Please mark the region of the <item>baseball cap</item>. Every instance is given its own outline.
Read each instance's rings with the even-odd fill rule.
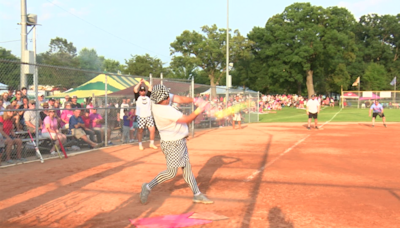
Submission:
[[[55,99],[54,98],[50,98],[49,101],[55,101]]]
[[[32,104],[36,104],[36,101],[34,100],[30,100],[29,103]]]
[[[74,96],[71,97],[77,99],[78,98],[75,94]]]
[[[312,94],[311,97],[315,97],[315,94]]]
[[[139,92],[140,91],[145,91],[147,89],[143,86],[140,86]]]
[[[46,102],[45,102],[41,105],[44,107],[49,107],[48,103]]]
[[[168,99],[169,95],[169,89],[163,85],[159,84],[157,86],[156,84],[153,88],[151,96],[151,100],[152,100],[157,104],[162,101]]]

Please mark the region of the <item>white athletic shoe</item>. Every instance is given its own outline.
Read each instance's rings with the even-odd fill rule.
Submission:
[[[149,147],[154,149],[158,149],[158,147],[153,144],[152,145],[151,143]]]
[[[142,186],[142,190],[140,194],[139,195],[140,200],[142,204],[146,204],[148,199],[148,195],[150,194],[150,190],[147,189],[147,183],[143,183]]]
[[[141,145],[139,145],[139,150],[144,150],[143,146]]]
[[[193,201],[193,202],[197,203],[210,204],[215,203],[212,200],[208,199],[205,195],[201,193],[202,194],[200,194],[196,196],[194,196]]]

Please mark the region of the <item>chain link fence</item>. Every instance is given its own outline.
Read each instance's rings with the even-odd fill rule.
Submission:
[[[373,104],[375,100],[378,100],[381,105],[385,108],[394,109],[399,109],[400,103],[400,91],[343,91],[341,98],[340,105],[345,108],[369,108]]]
[[[59,156],[54,145],[60,146],[58,142],[59,138],[68,155],[97,147],[137,142],[137,124],[134,117],[131,121],[129,135],[123,134],[123,121],[124,109],[129,109],[129,115],[135,116],[136,103],[132,88],[144,78],[146,87],[163,83],[174,94],[191,97],[201,98],[210,101],[211,105],[204,115],[199,115],[190,127],[192,137],[196,131],[211,128],[232,126],[233,112],[220,118],[210,114],[212,110],[226,110],[238,102],[241,104],[241,109],[235,113],[240,113],[242,123],[258,122],[259,93],[240,90],[225,90],[218,87],[212,89],[209,85],[195,84],[193,80],[184,80],[146,76],[136,76],[114,73],[83,70],[72,68],[39,64],[32,64],[0,59],[0,92],[2,96],[0,100],[1,132],[3,136],[0,141],[0,160],[2,166],[39,160],[39,157],[34,147],[35,143],[44,159],[53,158]],[[89,131],[85,131],[86,139],[79,137],[69,124],[73,115],[80,115]],[[172,104],[184,114],[189,115],[195,108],[193,104]],[[149,140],[149,132],[145,129],[143,141]],[[210,93],[213,89],[217,90],[217,96],[212,98]],[[59,134],[52,134],[47,126],[59,132]],[[155,139],[159,139],[158,131]],[[26,84],[21,86],[21,82]]]

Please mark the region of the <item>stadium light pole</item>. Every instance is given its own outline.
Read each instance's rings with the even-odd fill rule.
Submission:
[[[26,57],[25,59],[27,47],[27,17],[26,0],[21,0],[21,62],[26,62]],[[27,78],[25,74],[26,70],[25,71],[26,65],[22,64],[21,63],[20,70],[20,88],[28,86],[27,85]]]
[[[228,85],[229,87],[229,0],[227,0],[227,23],[226,40],[226,99],[226,107],[228,106],[229,90]]]

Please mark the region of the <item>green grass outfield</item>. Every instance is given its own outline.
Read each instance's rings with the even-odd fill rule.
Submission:
[[[329,121],[330,120],[333,122],[367,122],[371,121],[371,117],[368,116],[369,109],[344,108],[340,111],[340,107],[329,108],[331,107],[322,107],[317,119],[321,122]],[[289,108],[283,108],[283,109],[274,113],[263,114],[259,114],[260,122],[270,123],[271,122],[305,122],[308,118],[305,110],[301,109]],[[400,109],[384,109],[385,116],[387,122],[400,122]],[[377,122],[381,122],[381,118],[377,116]]]

